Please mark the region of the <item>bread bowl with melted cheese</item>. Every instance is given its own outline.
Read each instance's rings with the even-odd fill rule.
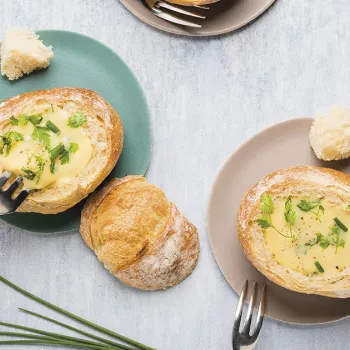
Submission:
[[[112,170],[119,158],[123,145],[123,126],[117,113],[106,100],[91,90],[79,88],[57,88],[26,93],[7,99],[0,103],[0,167],[2,172],[7,171],[23,177],[23,186],[32,192],[17,210],[19,212],[33,212],[45,214],[55,214],[66,210],[72,207],[96,189]]]
[[[280,170],[266,176],[251,188],[247,193],[241,203],[238,215],[238,233],[240,241],[246,255],[250,261],[259,271],[276,284],[296,292],[320,295],[337,298],[350,298],[350,230],[350,177],[343,173],[330,169],[310,166],[300,166]]]
[[[121,179],[113,179],[99,191],[90,196],[82,212],[80,232],[87,245],[94,251],[98,258],[113,275],[129,286],[144,290],[153,290],[164,289],[175,286],[187,277],[196,266],[200,250],[197,229],[181,214],[173,203],[169,202],[162,190],[155,186],[148,183],[144,177],[138,176],[128,176]]]

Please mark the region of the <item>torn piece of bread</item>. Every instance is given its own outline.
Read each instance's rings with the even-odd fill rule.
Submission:
[[[29,74],[35,70],[44,69],[50,64],[50,61],[53,57],[52,46],[46,47],[40,39],[39,41],[39,35],[26,29],[20,28],[10,28],[2,41],[0,53],[1,57],[1,75],[7,76],[9,80],[17,80],[25,74]]]
[[[153,290],[164,289],[175,286],[187,277],[196,266],[200,251],[198,233],[196,227],[186,219],[166,197],[163,191],[157,187],[148,183],[144,177],[138,176],[128,176],[121,179],[114,179],[89,198],[82,212],[80,231],[83,238],[87,245],[94,251],[98,258],[111,273],[123,282],[133,287],[145,290]]]
[[[316,156],[320,159],[326,161],[338,160],[345,159],[350,157],[350,110],[346,109],[336,109],[326,114],[321,114],[316,117],[311,128],[310,135],[310,144],[313,149]]]

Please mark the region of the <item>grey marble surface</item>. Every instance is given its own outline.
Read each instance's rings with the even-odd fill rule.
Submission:
[[[270,10],[252,24],[232,34],[217,38],[191,39],[166,34],[141,23],[116,0],[0,0],[0,38],[10,25],[25,26],[36,29],[55,28],[81,32],[99,40],[108,45],[124,59],[134,72],[143,87],[150,107],[154,142],[151,163],[147,176],[150,181],[162,187],[170,198],[199,228],[202,252],[198,266],[193,275],[180,285],[165,292],[141,292],[122,285],[108,273],[84,244],[77,232],[69,235],[42,237],[18,230],[0,222],[0,273],[33,292],[76,313],[155,347],[168,350],[229,349],[233,314],[237,298],[219,271],[209,248],[206,227],[206,209],[211,185],[218,170],[236,147],[260,130],[271,124],[297,116],[311,115],[316,111],[327,110],[331,105],[349,106],[350,78],[350,9],[348,0],[278,0]],[[312,327],[292,326],[266,319],[257,350],[300,349],[348,349],[350,319],[324,326]],[[44,323],[17,312],[17,305],[45,312],[42,308],[0,284],[0,319],[44,328]],[[48,329],[59,330],[49,324]]]

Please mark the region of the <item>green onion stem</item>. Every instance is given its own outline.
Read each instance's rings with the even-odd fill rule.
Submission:
[[[2,282],[8,286],[16,290],[16,291],[45,306],[81,323],[91,328],[113,337],[132,345],[139,349],[146,350],[157,350],[147,346],[110,330],[91,322],[80,317],[63,309],[40,298],[32,294],[12,283],[0,275],[0,282]]]
[[[60,134],[60,130],[59,129],[54,123],[49,120],[48,122],[47,120],[46,127],[54,133],[59,135]]]
[[[34,333],[40,334],[53,339],[56,341],[56,340],[63,341],[69,341],[83,344],[97,346],[104,347],[105,350],[106,350],[123,349],[121,348],[113,347],[102,344],[95,342],[90,341],[85,339],[72,337],[59,334],[50,332],[48,332],[37,329],[24,326],[13,324],[2,322],[0,322],[0,325],[6,327],[19,329]]]
[[[102,338],[90,333],[81,330],[74,327],[58,321],[45,316],[22,308],[19,308],[19,310],[30,315],[37,317],[68,329],[78,333],[85,336],[99,341],[113,346],[116,346],[121,349],[127,350],[131,350],[136,349],[133,347],[129,347],[129,346],[114,342],[114,341]]]
[[[51,160],[55,160],[59,155],[65,151],[65,149],[63,143],[61,143],[59,144],[51,150],[50,150],[49,154],[50,152],[50,158]]]

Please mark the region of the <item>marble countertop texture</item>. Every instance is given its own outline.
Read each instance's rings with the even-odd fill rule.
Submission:
[[[215,262],[209,246],[206,225],[206,212],[211,186],[218,171],[230,154],[250,137],[267,126],[297,116],[311,116],[317,111],[324,111],[335,105],[349,107],[350,77],[350,9],[348,0],[279,0],[262,16],[251,24],[231,34],[219,37],[197,39],[170,35],[143,24],[123,7],[117,0],[1,0],[0,38],[9,26],[27,26],[34,29],[64,29],[86,34],[108,45],[125,60],[136,75],[145,92],[151,113],[153,137],[153,152],[147,176],[150,182],[160,186],[185,215],[198,227],[201,241],[201,254],[198,267],[188,279],[176,287],[164,292],[142,292],[123,285],[108,273],[83,242],[78,232],[60,236],[54,235],[43,237],[16,229],[0,221],[0,274],[54,303],[88,319],[162,350],[219,350],[230,349],[231,331],[237,297],[225,280]],[[258,345],[257,350],[332,349],[349,349],[350,319],[317,327],[289,325],[266,319]],[[16,307],[21,306],[50,315],[56,315],[0,284],[0,310],[1,320],[57,331],[59,328],[17,312]]]

